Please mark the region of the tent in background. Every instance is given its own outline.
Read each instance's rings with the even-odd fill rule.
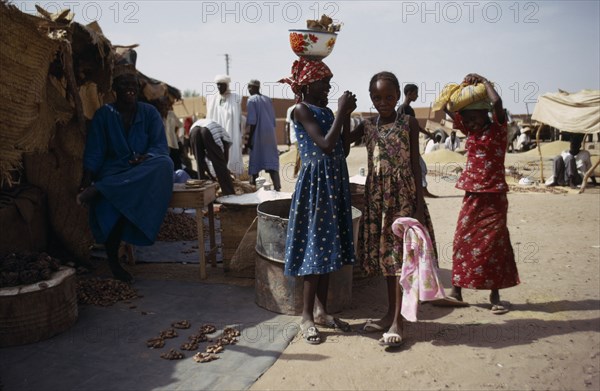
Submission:
[[[532,119],[544,124],[549,125],[566,132],[587,134],[600,132],[600,90],[583,90],[577,93],[569,93],[564,91],[560,91],[556,93],[547,93],[540,96],[533,112]]]
[[[534,110],[531,119],[540,122],[537,132],[537,141],[540,158],[541,179],[544,180],[539,136],[543,126],[547,125],[552,126],[565,132],[587,134],[591,134],[600,132],[600,90],[586,90],[575,93],[571,93],[561,90],[555,93],[547,93],[540,96]],[[580,193],[584,191],[586,182],[590,175],[598,167],[599,161],[587,172],[584,178]]]

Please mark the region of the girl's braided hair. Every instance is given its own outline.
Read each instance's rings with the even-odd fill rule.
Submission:
[[[399,97],[401,95],[400,88],[400,84],[396,76],[391,72],[386,71],[382,71],[374,75],[371,79],[369,86],[369,91],[372,91],[375,86],[376,82],[379,80],[387,80],[393,83],[397,91]]]

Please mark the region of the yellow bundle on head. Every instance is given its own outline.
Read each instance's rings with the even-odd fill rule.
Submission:
[[[442,90],[432,107],[435,112],[446,107],[448,111],[455,112],[460,110],[473,103],[485,100],[487,99],[487,93],[485,85],[481,83],[473,85],[464,83],[462,84],[448,83]]]

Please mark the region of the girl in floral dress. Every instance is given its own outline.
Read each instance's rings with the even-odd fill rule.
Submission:
[[[402,342],[402,319],[401,315],[402,289],[399,280],[401,275],[403,254],[403,240],[392,232],[392,225],[398,217],[413,217],[426,227],[435,247],[434,233],[430,217],[424,199],[419,158],[419,127],[415,117],[397,113],[396,106],[400,96],[400,88],[398,80],[392,72],[380,72],[372,77],[369,88],[371,100],[378,114],[359,125],[352,133],[352,141],[364,136],[368,154],[368,174],[365,187],[365,200],[364,221],[359,237],[358,253],[363,267],[368,275],[382,275],[386,277],[388,298],[388,310],[384,317],[377,321],[368,321],[364,328],[365,331],[386,331],[379,343],[388,346],[399,346]]]
[[[506,117],[501,99],[489,81],[483,77],[476,74],[468,74],[463,81],[467,84],[484,83],[488,100],[476,102],[455,113],[445,111],[454,119],[454,126],[467,135],[465,146],[467,153],[467,164],[455,187],[466,190],[459,216],[453,244],[453,267],[452,274],[453,288],[450,296],[462,301],[462,288],[477,289],[490,289],[491,310],[494,315],[509,312],[500,301],[499,289],[507,288],[520,284],[507,224],[508,201],[506,194],[508,188],[505,178],[504,161],[507,143]],[[493,120],[489,118],[490,102]]]
[[[306,343],[317,344],[322,340],[315,323],[348,331],[349,324],[326,313],[329,273],[354,263],[354,255],[349,177],[345,158],[350,148],[349,136],[350,114],[356,107],[356,97],[347,91],[338,99],[338,115],[334,118],[333,112],[326,106],[332,72],[322,61],[312,61],[301,58],[292,66],[292,76],[281,81],[290,84],[299,99],[292,113],[301,159],[301,167],[292,198],[288,224],[284,275],[303,277],[303,308],[301,326]]]

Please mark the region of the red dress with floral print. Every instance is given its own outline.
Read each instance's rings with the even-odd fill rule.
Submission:
[[[466,191],[459,216],[453,244],[453,265],[452,278],[454,286],[476,289],[500,289],[514,286],[520,283],[507,224],[508,201],[506,195],[508,188],[505,178],[504,160],[506,148],[506,125],[498,123],[495,118],[491,124],[480,132],[470,132],[464,128],[460,114],[456,113],[455,127],[467,134],[466,148],[467,152],[467,164],[455,187]]]

